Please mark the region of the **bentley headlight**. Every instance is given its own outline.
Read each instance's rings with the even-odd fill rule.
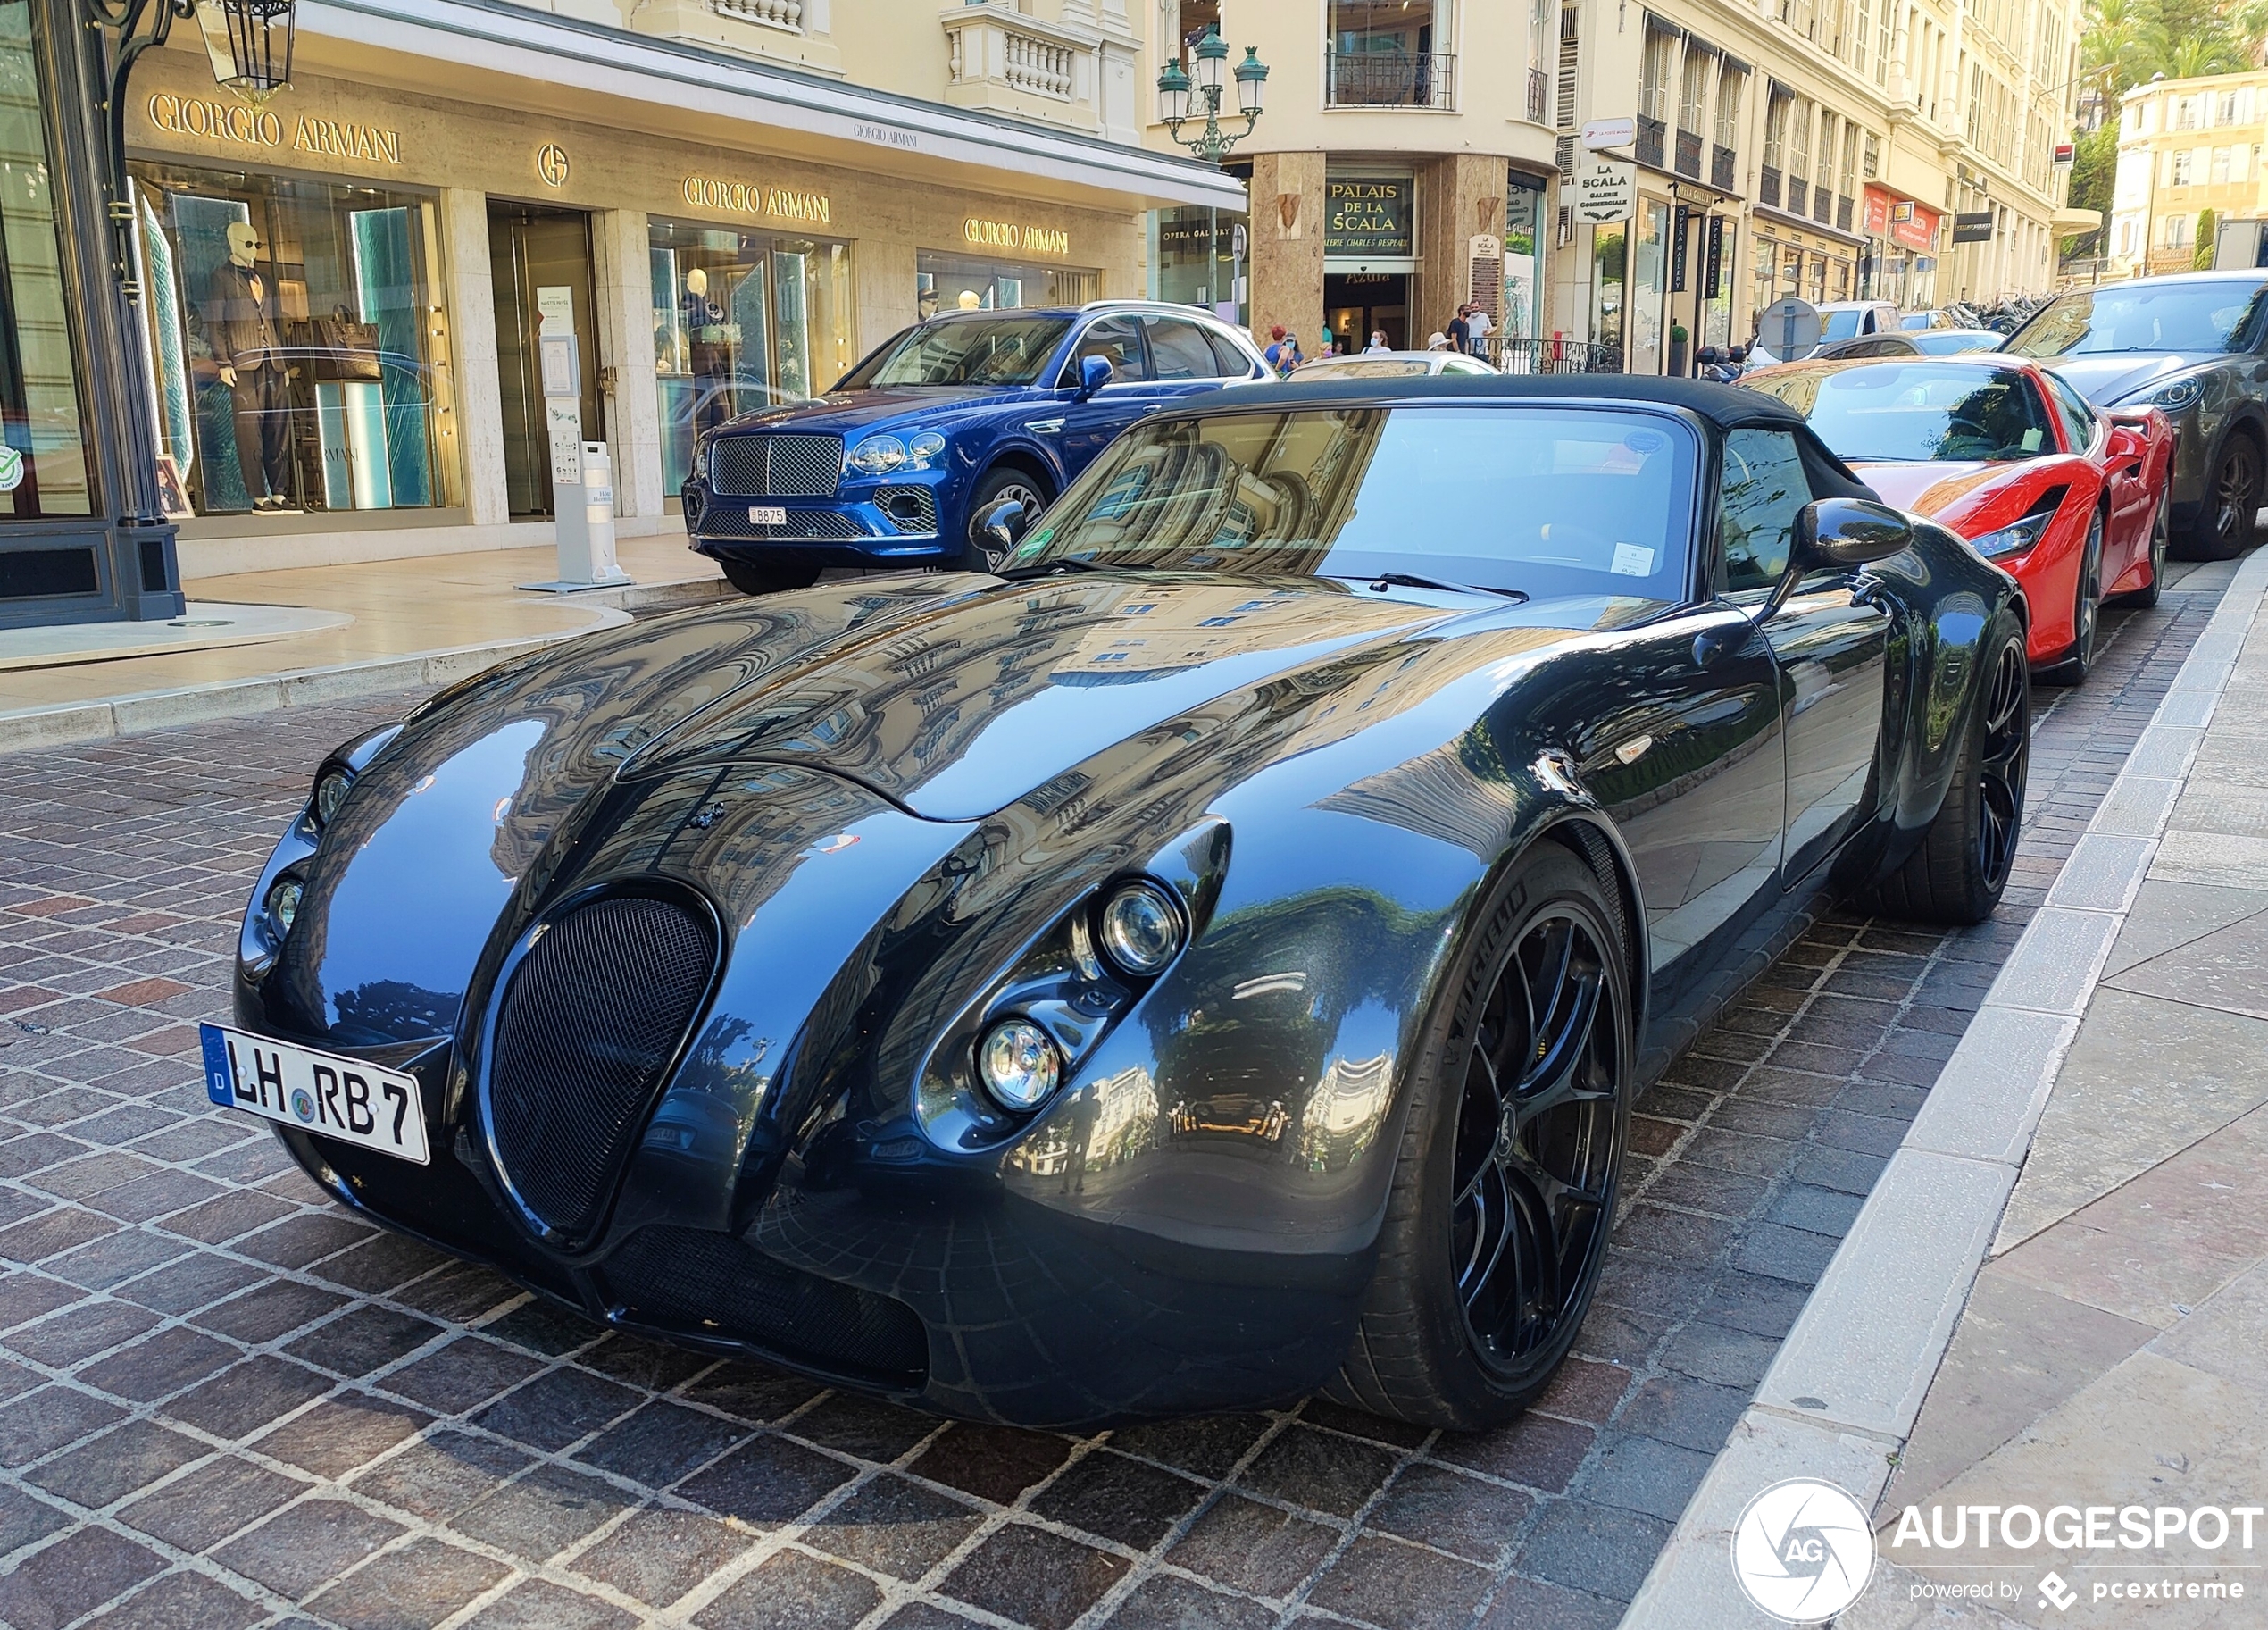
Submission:
[[[936,431],[922,431],[911,438],[907,444],[907,468],[928,468],[941,458],[946,447],[946,439]]]
[[[1137,880],[1118,886],[1105,901],[1100,913],[1100,938],[1105,952],[1120,971],[1136,978],[1150,978],[1160,973],[1179,951],[1182,942],[1182,922],[1177,908],[1161,888],[1150,882]]]
[[[852,449],[845,461],[849,468],[869,475],[882,475],[896,470],[906,462],[908,449],[897,438],[885,433],[866,437]]]
[[[343,767],[334,766],[319,774],[311,804],[317,826],[327,827],[341,805],[352,784],[352,774]]]
[[[288,876],[279,879],[271,888],[266,898],[265,907],[277,936],[280,938],[289,933],[304,895],[304,884],[296,879]]]
[[[2028,551],[2039,542],[2054,516],[2054,509],[2047,509],[2024,517],[2014,523],[1974,539],[1972,546],[1987,560],[1998,560]]]
[[[690,455],[688,468],[688,481],[694,483],[705,483],[709,459],[709,443],[707,438],[696,438]]]
[[[1005,1108],[1021,1114],[1035,1108],[1055,1091],[1062,1078],[1062,1058],[1055,1042],[1046,1032],[1026,1018],[1010,1018],[994,1026],[982,1037],[978,1048],[978,1072],[987,1091]]]
[[[2206,389],[2207,375],[2196,374],[2157,386],[2139,398],[2143,405],[2156,406],[2169,413],[2177,413],[2194,405],[2201,400]]]

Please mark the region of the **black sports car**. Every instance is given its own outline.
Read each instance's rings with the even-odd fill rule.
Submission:
[[[213,1096],[269,1115],[304,1167],[340,1201],[605,1321],[712,1351],[763,1358],[971,1417],[1055,1426],[1272,1403],[1318,1388],[1380,1413],[1464,1427],[1505,1418],[1536,1393],[1569,1347],[1600,1271],[1634,1093],[1785,939],[1796,905],[1830,883],[1939,921],[1982,918],[2006,880],[2023,796],[2029,709],[2022,598],[1953,533],[1882,508],[1776,398],[1732,388],[1588,377],[1322,383],[1215,396],[1130,430],[1035,522],[1000,506],[1001,570],[851,581],[630,625],[468,680],[329,756],[263,874],[243,924],[233,1024],[206,1033]]]

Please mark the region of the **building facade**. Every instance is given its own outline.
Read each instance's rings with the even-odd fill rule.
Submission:
[[[2118,113],[2119,143],[2105,274],[2119,278],[2188,270],[2195,262],[2201,236],[2210,241],[2205,218],[2257,218],[2264,211],[2263,159],[2268,159],[2268,69],[2244,73],[2175,80],[2163,79],[2133,88],[2122,98]]]
[[[621,534],[671,532],[694,436],[738,411],[818,393],[895,330],[938,308],[1027,305],[1145,294],[1153,219],[1162,211],[1241,211],[1243,188],[1214,169],[1141,146],[1138,34],[1117,0],[1055,0],[1038,14],[996,1],[928,13],[915,29],[890,0],[684,0],[677,5],[563,0],[555,10],[452,0],[363,4],[302,6],[291,86],[256,106],[221,89],[194,26],[139,60],[125,112],[137,299],[127,337],[145,364],[137,403],[183,576],[548,543],[555,500],[538,333],[575,335],[581,438],[608,446]],[[13,241],[23,212],[8,216],[24,401],[52,422],[95,367],[71,378],[67,321],[27,322],[41,258]],[[36,495],[50,510],[96,506],[56,432],[36,434]]]
[[[2055,162],[2076,104],[2077,0],[1764,0],[1754,6],[1672,0],[1638,5],[1556,0],[1493,8],[1455,0],[1235,0],[1223,28],[1231,42],[1267,42],[1271,101],[1261,127],[1238,153],[1251,177],[1250,310],[1256,332],[1282,322],[1312,351],[1322,330],[1358,343],[1377,327],[1395,344],[1422,344],[1467,299],[1489,306],[1516,366],[1556,362],[1656,373],[1688,364],[1698,347],[1747,339],[1762,306],[1791,293],[1815,303],[1872,297],[1913,307],[2048,291],[2066,171]],[[1626,219],[1587,222],[1578,179],[1600,163],[1630,166],[1636,182]],[[1177,0],[1168,51],[1220,17],[1214,0]]]

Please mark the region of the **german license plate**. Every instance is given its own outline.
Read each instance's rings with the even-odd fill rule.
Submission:
[[[784,526],[787,522],[787,513],[784,506],[757,506],[749,507],[748,515],[749,522],[753,525]]]
[[[246,1110],[279,1123],[421,1165],[429,1164],[429,1157],[419,1086],[414,1078],[355,1059],[305,1049],[208,1023],[199,1026],[207,1092],[214,1104]]]

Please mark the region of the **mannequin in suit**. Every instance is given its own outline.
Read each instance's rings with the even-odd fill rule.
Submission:
[[[204,308],[204,325],[221,382],[231,391],[234,432],[242,481],[256,512],[277,513],[296,509],[288,489],[289,414],[288,377],[274,280],[254,263],[261,245],[254,227],[240,221],[227,227],[228,258],[210,277]]]

